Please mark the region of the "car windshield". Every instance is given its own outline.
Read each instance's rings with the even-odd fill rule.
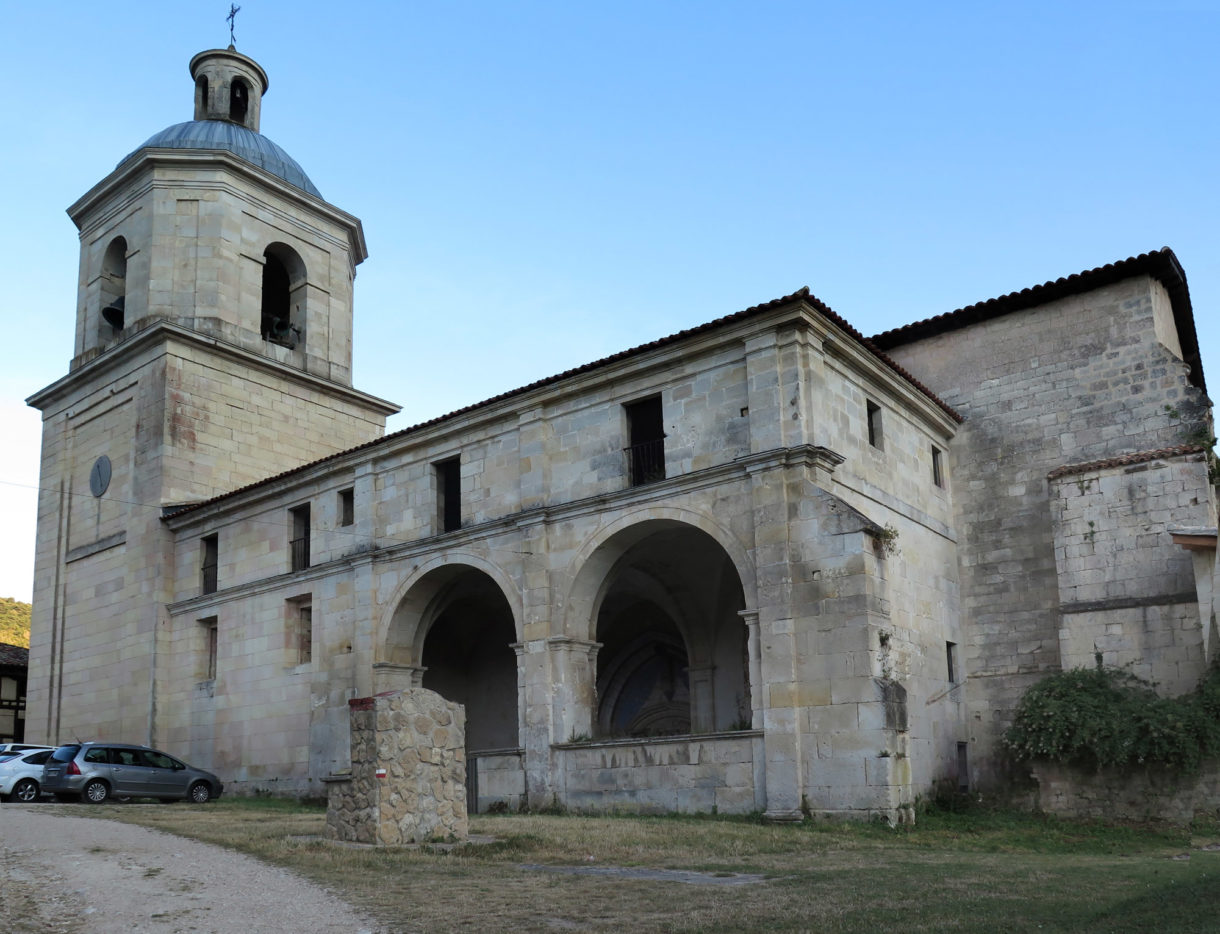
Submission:
[[[0,756],[0,763],[6,762],[11,760],[17,758],[19,754],[15,753],[2,753]]]
[[[64,762],[69,762],[75,757],[80,748],[80,745],[66,745],[58,748],[53,752],[51,758],[57,761]]]
[[[33,765],[44,764],[51,755],[51,750],[45,750],[28,754],[21,760],[25,763]]]

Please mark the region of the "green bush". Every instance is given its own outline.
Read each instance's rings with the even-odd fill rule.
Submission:
[[[1148,684],[1127,671],[1099,666],[1094,669],[1078,669],[1052,674],[1029,689],[1018,706],[1014,722],[1005,735],[1005,744],[1018,760],[1045,759],[1084,766],[1109,767],[1137,764],[1159,764],[1181,771],[1195,771],[1205,759],[1220,757],[1220,668],[1214,665],[1192,693],[1169,699],[1156,694]]]

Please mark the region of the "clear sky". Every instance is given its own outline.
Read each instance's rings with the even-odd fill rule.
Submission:
[[[356,281],[355,385],[404,406],[391,431],[586,362],[807,286],[866,335],[1167,245],[1187,270],[1206,371],[1220,387],[1219,163],[1220,2],[1059,4],[752,2],[336,2],[242,0],[236,48],[260,61],[270,76],[261,129],[299,161],[328,200],[362,218],[371,253]],[[79,243],[65,209],[155,131],[193,117],[193,87],[186,66],[195,51],[228,45],[227,2],[4,3],[0,151],[6,365],[0,373],[0,425],[7,443],[0,466],[0,596],[31,597],[39,420],[23,399],[66,373],[72,350]]]

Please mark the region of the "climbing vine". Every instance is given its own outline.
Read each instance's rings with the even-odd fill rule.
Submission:
[[[1159,764],[1181,771],[1194,771],[1206,759],[1220,757],[1220,666],[1213,666],[1193,692],[1174,698],[1159,697],[1148,683],[1125,670],[1101,666],[1100,655],[1095,669],[1078,669],[1052,674],[1029,689],[1020,701],[1013,724],[1005,735],[1005,744],[1018,759],[1042,759],[1093,767],[1110,767],[1141,764]]]

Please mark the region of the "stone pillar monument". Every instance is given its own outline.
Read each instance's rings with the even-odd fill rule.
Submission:
[[[350,700],[351,732],[351,776],[333,776],[329,781],[327,819],[328,837],[342,841],[390,845],[440,840],[465,840],[469,832],[466,798],[464,741],[465,709],[424,688],[411,688]]]

